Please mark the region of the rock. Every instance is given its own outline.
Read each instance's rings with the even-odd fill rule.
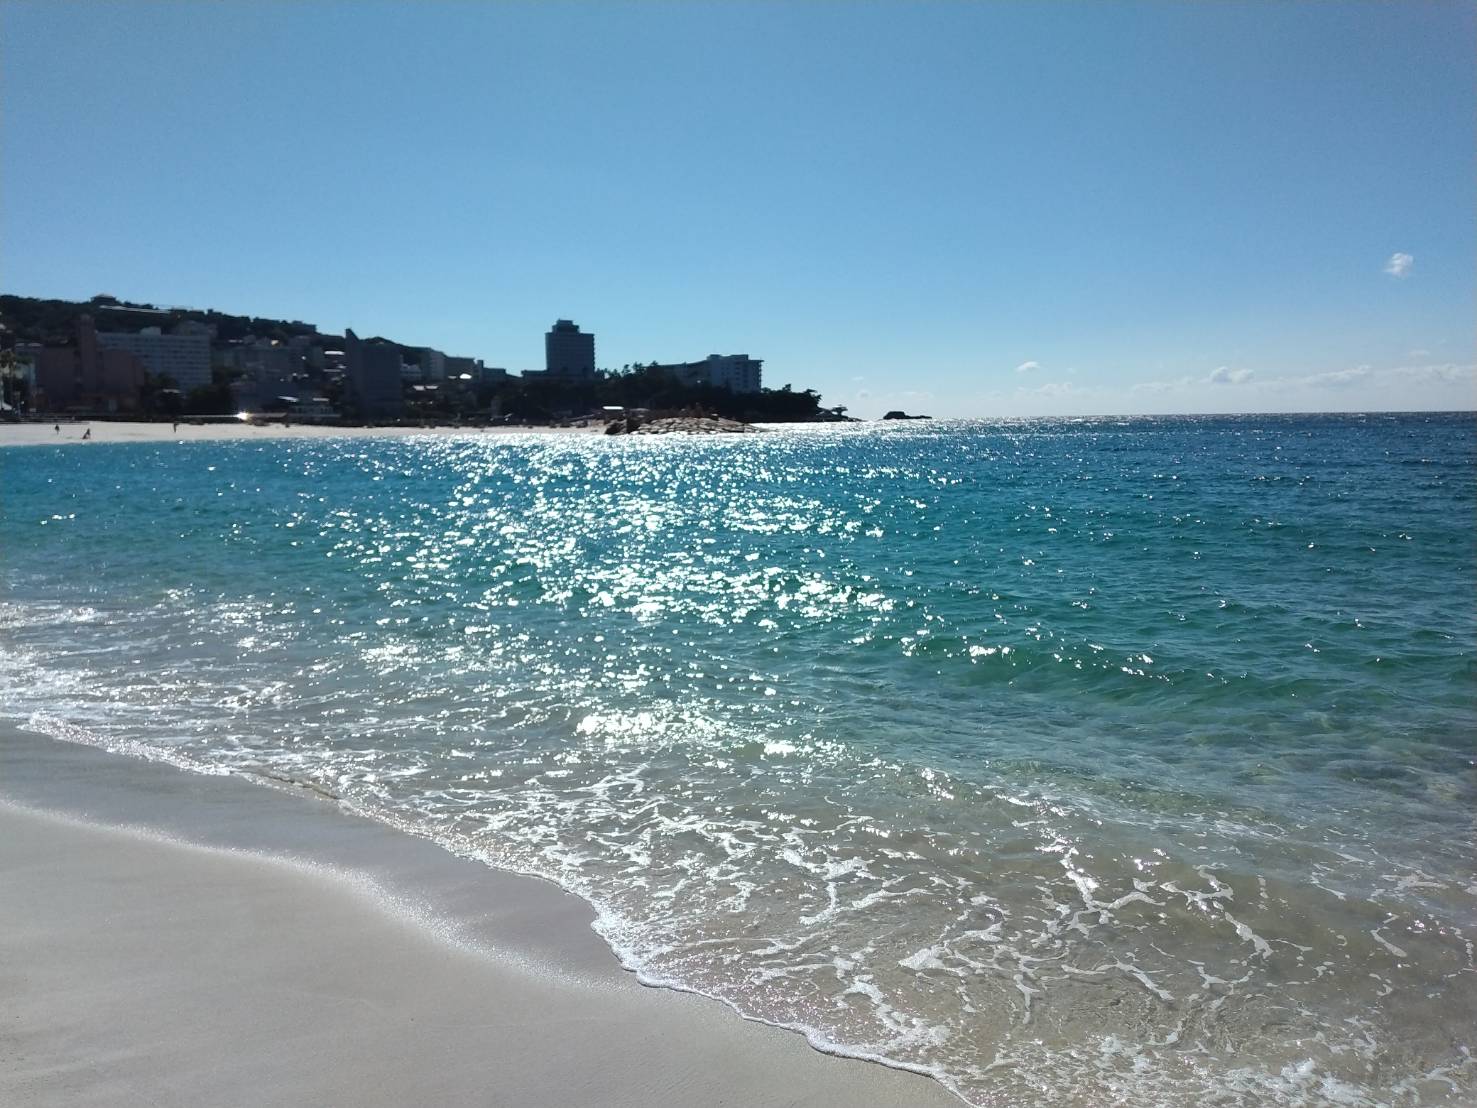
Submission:
[[[616,419],[607,424],[604,433],[608,435],[614,435],[634,433],[642,427],[642,419],[635,415],[627,415]]]
[[[759,429],[740,422],[716,417],[694,416],[682,416],[655,419],[642,424],[635,433],[644,434],[664,434],[681,433],[690,434],[745,433],[757,432]]]
[[[933,417],[926,415],[912,415],[900,410],[894,410],[888,412],[883,416],[883,420],[927,420]]]

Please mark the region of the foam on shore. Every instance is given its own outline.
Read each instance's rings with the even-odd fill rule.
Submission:
[[[491,871],[323,803],[26,735],[0,734],[7,772],[0,790],[0,949],[10,974],[0,1100],[17,1106],[168,1103],[633,1105],[698,1103],[923,1105],[956,1103],[943,1087],[894,1070],[845,1062],[808,1050],[800,1038],[737,1019],[719,1004],[645,989],[617,967],[589,929],[589,908],[546,883]]]

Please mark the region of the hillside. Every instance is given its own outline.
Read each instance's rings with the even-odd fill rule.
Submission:
[[[14,334],[16,341],[59,345],[72,341],[77,317],[90,313],[100,330],[136,331],[148,326],[158,326],[166,330],[187,319],[216,327],[216,340],[226,342],[252,335],[283,340],[300,335],[318,334],[316,325],[299,321],[237,315],[206,309],[167,307],[123,301],[109,295],[99,295],[87,301],[36,298],[5,294],[0,296],[0,322]]]

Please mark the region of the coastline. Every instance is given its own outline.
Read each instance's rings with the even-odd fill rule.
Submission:
[[[1417,417],[1394,420],[1168,421],[1139,429],[1048,424],[1026,445],[1012,426],[954,424],[903,435],[869,427],[704,448],[607,445],[589,438],[360,440],[53,449],[10,453],[1,648],[8,717],[45,734],[214,773],[300,785],[454,854],[549,878],[593,904],[596,932],[642,982],[710,993],[749,1016],[931,1075],[976,1103],[1273,1102],[1470,1100],[1474,1017],[1463,734],[1472,733],[1472,626],[1450,602],[1477,573],[1461,475],[1477,458],[1471,423]],[[372,877],[402,848],[351,819],[300,832],[266,787],[173,831],[181,790],[223,789],[222,779],[174,773],[160,804],[113,803],[129,760],[113,758],[93,798],[86,775],[57,773],[62,793],[33,799],[110,826],[143,822],[190,843],[300,855]],[[577,903],[560,943],[557,905],[499,948],[526,963],[560,966],[589,945],[590,916]],[[389,887],[416,890],[443,866],[424,855]],[[458,936],[487,913],[431,911]],[[324,858],[340,830],[362,847]],[[0,790],[18,777],[0,745]]]
[[[742,1019],[725,1005],[695,995],[641,986],[589,927],[594,913],[583,901],[543,881],[491,869],[297,790],[264,788],[235,776],[207,775],[21,731],[0,729],[0,875],[0,944],[11,1017],[0,1037],[0,1100],[22,1106],[149,1103],[601,1105],[958,1105],[952,1093],[924,1076],[814,1051],[800,1035]]]
[[[477,427],[345,426],[309,424],[253,423],[226,421],[195,424],[182,421],[176,427],[167,422],[83,420],[72,422],[0,423],[0,447],[61,445],[91,443],[142,443],[228,441],[261,441],[283,439],[377,438],[469,436],[525,436],[604,434],[604,426],[574,427],[540,426],[509,426]],[[82,435],[90,429],[92,438],[83,441]]]

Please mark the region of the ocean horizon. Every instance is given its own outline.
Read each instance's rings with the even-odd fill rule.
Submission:
[[[803,1031],[820,1048],[929,1073],[971,1104],[1468,1104],[1477,1093],[1477,867],[1477,416],[1466,412],[929,421],[777,428],[765,434],[684,438],[444,436],[42,446],[1,453],[0,703],[10,724],[191,770],[297,783],[464,856],[556,882],[594,905],[599,935],[641,980],[720,998],[748,1017]]]

